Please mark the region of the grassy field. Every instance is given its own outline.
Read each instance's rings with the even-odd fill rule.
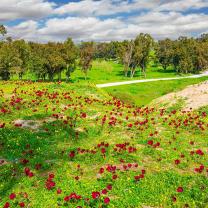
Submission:
[[[141,75],[139,68],[136,72],[134,78],[126,77],[124,76],[123,69],[123,65],[118,63],[114,61],[104,61],[95,60],[92,64],[92,68],[89,72],[88,75],[87,82],[96,83],[96,84],[120,81],[131,80],[140,79],[144,79],[144,77],[145,76]],[[151,61],[147,68],[147,78],[155,78],[174,77],[179,76],[173,70],[169,69],[165,71],[159,66],[155,66]],[[73,83],[80,82],[86,82],[84,79],[84,75],[82,71],[81,71],[79,67],[76,68],[78,69],[74,71],[71,76],[71,80]],[[25,74],[23,78],[28,80],[34,80],[36,79],[34,75],[29,72]],[[18,76],[13,76],[13,80],[18,80]],[[65,79],[65,75],[63,71],[62,76],[63,80]],[[57,75],[54,79],[58,79]],[[184,75],[179,75],[182,76]]]
[[[94,61],[93,64],[92,68],[89,72],[88,77],[88,81],[98,84],[99,83],[104,83],[120,81],[131,80],[140,79],[144,79],[144,77],[138,68],[136,72],[134,78],[126,77],[124,75],[123,69],[123,65],[115,62],[113,61]],[[147,78],[157,78],[172,77],[176,77],[177,75],[170,69],[166,71],[163,70],[162,67],[157,67],[152,63],[151,65],[151,62],[147,68]],[[80,81],[84,80],[82,71],[78,70],[76,70],[72,75],[72,80],[75,82],[79,80]]]
[[[207,118],[208,108],[192,112],[182,112],[178,109],[172,110],[160,110],[152,107],[146,108],[139,108],[131,106],[111,97],[105,92],[90,85],[82,84],[16,82],[12,82],[1,82],[0,89],[0,207],[30,207],[34,208],[79,207],[143,207],[147,206],[154,207],[192,207],[203,208],[208,207],[208,182],[207,178],[208,164],[207,143],[208,131]],[[156,82],[149,85],[145,84],[144,95],[152,90],[156,91]],[[170,85],[164,81],[164,85],[160,85],[160,89]],[[170,90],[176,88],[171,84]],[[192,80],[186,80],[188,85]],[[138,88],[134,88],[137,93]]]
[[[184,88],[189,85],[196,84],[206,80],[208,80],[208,77],[201,77],[203,78],[183,79],[178,80],[162,81],[144,83],[125,85],[113,87],[104,88],[104,90],[108,92],[111,95],[120,99],[125,102],[132,104],[136,104],[137,106],[141,106],[146,105],[155,99],[171,92],[182,90]]]

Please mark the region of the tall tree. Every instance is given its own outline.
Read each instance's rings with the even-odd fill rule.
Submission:
[[[7,31],[4,25],[0,25],[0,34],[4,36],[6,33],[7,35]]]
[[[11,74],[15,71],[16,71],[20,70],[22,63],[21,57],[20,56],[17,50],[13,47],[12,43],[5,42],[0,48],[0,75],[4,81],[9,79]]]
[[[140,67],[146,79],[146,67],[149,60],[150,50],[151,52],[152,47],[154,42],[152,37],[148,34],[140,33],[136,38],[134,41],[134,49],[132,55],[132,60],[130,64],[131,72],[131,77],[133,77],[135,73],[136,67]]]
[[[78,57],[78,49],[74,43],[73,42],[71,38],[69,38],[64,42],[63,46],[63,50],[61,52],[62,56],[66,63],[66,81],[70,80],[71,74],[76,68],[76,61]]]
[[[85,80],[87,79],[87,75],[89,70],[91,69],[92,65],[93,56],[94,50],[94,46],[93,42],[83,42],[80,47],[80,65],[83,72],[85,76]]]
[[[124,66],[124,74],[126,78],[128,75],[128,73],[132,57],[132,55],[134,47],[134,42],[132,41],[128,41],[126,40],[121,43],[119,48],[119,52],[122,62]]]
[[[61,54],[61,50],[62,46],[60,43],[55,43],[49,42],[49,43],[44,45],[44,55],[46,62],[46,66],[48,73],[50,82],[54,80],[54,75],[57,74],[58,74],[58,78],[60,82],[61,78],[61,73],[64,68],[66,68],[66,63]]]
[[[30,47],[29,46],[24,40],[16,40],[12,42],[12,45],[18,53],[21,60],[22,60],[22,64],[19,69],[19,70],[14,73],[17,73],[19,75],[19,79],[21,80],[23,76],[23,74],[27,71],[29,58],[30,51]]]
[[[158,46],[156,50],[156,54],[159,62],[162,66],[165,71],[167,68],[171,63],[172,46],[172,41],[169,39],[164,39],[166,40],[162,40],[158,41],[158,45],[156,46]]]

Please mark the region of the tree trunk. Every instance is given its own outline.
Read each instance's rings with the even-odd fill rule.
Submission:
[[[70,75],[71,75],[69,68],[69,65],[67,64],[66,77],[66,81],[67,83],[70,79]]]
[[[86,81],[87,79],[87,70],[88,69],[84,70],[85,78]]]
[[[126,78],[128,75],[128,67],[125,63],[124,68],[124,74]]]
[[[67,72],[66,75],[66,81],[67,83],[70,79],[70,72]]]
[[[166,72],[167,67],[165,64],[163,67]]]
[[[59,70],[58,75],[58,80],[61,81],[61,70]]]
[[[49,81],[53,82],[53,73],[49,73]]]
[[[142,63],[142,69],[145,79],[146,77],[146,70],[145,65],[146,64]]]
[[[9,80],[10,76],[9,72],[3,72],[2,77],[2,79],[6,81]]]
[[[19,72],[19,80],[22,80],[23,75],[22,71],[20,74]]]
[[[131,76],[130,74],[131,78],[133,78],[135,73],[136,69],[132,68],[134,69],[131,69]]]

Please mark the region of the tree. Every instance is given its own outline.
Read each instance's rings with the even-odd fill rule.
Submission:
[[[128,41],[126,40],[121,43],[119,48],[119,52],[122,62],[124,66],[124,74],[126,78],[128,75],[128,73],[132,57],[132,53],[134,48],[134,42],[132,41]]]
[[[50,42],[47,44],[45,44],[43,49],[44,51],[44,57],[46,61],[46,64],[47,72],[49,76],[49,80],[52,81],[54,80],[54,75],[57,74],[58,74],[58,78],[60,82],[61,78],[61,73],[64,68],[66,68],[66,63],[61,54],[62,44],[58,43],[54,43]]]
[[[29,41],[30,51],[28,64],[28,68],[32,74],[33,72],[39,81],[39,79],[41,79],[45,80],[46,78],[47,73],[48,73],[46,65],[47,64],[47,60],[44,53],[45,53],[45,45],[43,44],[41,44],[30,42]]]
[[[138,35],[134,41],[134,49],[132,53],[132,57],[130,65],[131,73],[131,77],[133,77],[135,73],[136,69],[136,67],[140,67],[146,79],[146,68],[148,61],[150,52],[152,48],[153,44],[153,38],[148,34],[144,34],[142,33]]]
[[[18,52],[13,46],[11,43],[9,43],[5,42],[0,48],[0,75],[4,81],[9,79],[11,74],[16,71],[20,70],[22,63],[22,61]]]
[[[169,39],[164,39],[166,40],[162,40],[158,41],[158,46],[156,50],[156,55],[160,64],[161,64],[164,70],[168,69],[167,68],[171,63],[171,59],[172,41]]]
[[[93,45],[94,46],[93,42],[83,42],[80,47],[80,65],[83,72],[85,76],[85,80],[87,79],[87,75],[89,70],[90,70],[92,66],[92,62],[93,58],[94,49]]]
[[[194,52],[193,62],[195,71],[195,73],[197,73],[208,68],[208,40],[207,42],[205,41],[197,41],[194,48],[195,51]]]
[[[23,74],[27,71],[29,58],[30,49],[28,44],[23,40],[16,40],[12,42],[12,45],[17,52],[18,52],[19,56],[22,61],[22,63],[19,69],[15,73],[19,75],[19,79],[21,80],[23,76]]]
[[[69,38],[64,42],[63,46],[63,50],[61,51],[62,56],[66,63],[66,81],[70,80],[71,74],[76,68],[76,60],[78,57],[78,49],[74,43],[73,42],[71,38]]]
[[[3,26],[5,25],[0,25],[0,33],[3,37],[6,33],[7,35],[7,31],[5,27]]]
[[[194,63],[193,65],[194,57],[194,52],[195,40],[192,38],[183,37],[179,37],[177,41],[175,43],[173,51],[174,56],[173,57],[173,63],[177,73],[183,73],[188,74],[186,73],[194,72]]]

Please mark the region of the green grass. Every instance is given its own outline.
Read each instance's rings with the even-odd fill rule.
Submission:
[[[100,83],[104,83],[120,81],[131,80],[140,79],[144,79],[144,76],[140,73],[140,69],[137,69],[134,78],[126,77],[124,76],[123,69],[123,65],[118,63],[114,61],[95,60],[92,65],[92,69],[88,72],[88,76],[87,81],[85,81],[83,72],[81,71],[79,67],[72,73],[71,80],[73,82],[89,82],[98,84]],[[184,76],[182,75],[178,75],[170,68],[165,71],[163,70],[161,66],[156,66],[152,63],[150,63],[147,68],[147,78],[160,78],[171,77]],[[24,79],[34,80],[36,79],[33,74],[32,74],[28,72],[28,73],[23,76]],[[64,72],[62,73],[62,77],[63,81],[66,78]],[[13,80],[18,80],[18,76],[13,76]],[[57,78],[59,77],[55,76],[55,80],[59,79]]]
[[[168,93],[181,90],[187,86],[190,85],[199,83],[203,81],[208,80],[208,77],[201,77],[203,78],[184,79],[176,80],[162,81],[143,83],[134,84],[111,87],[104,88],[104,90],[108,92],[109,94],[122,100],[122,101],[138,105],[136,106],[141,106],[145,105],[149,103],[153,100]]]
[[[160,110],[147,108],[139,109],[128,105],[110,97],[105,91],[83,83],[73,84],[14,82],[1,82],[0,89],[0,126],[5,122],[5,127],[0,128],[0,159],[5,161],[0,164],[0,208],[8,201],[12,208],[19,207],[18,203],[24,202],[26,207],[36,208],[61,207],[118,207],[122,208],[131,207],[196,207],[202,208],[207,207],[208,199],[208,184],[206,168],[208,168],[207,141],[208,134],[207,117],[203,111],[208,112],[206,107],[198,111],[183,113],[179,111],[166,110],[162,115]],[[40,126],[36,129],[21,127],[15,127],[14,122],[18,119],[31,120]],[[109,184],[113,185],[106,195],[102,194],[98,199],[93,199],[91,194],[96,191],[101,192]],[[51,172],[56,176],[51,180],[56,183],[49,191],[46,187],[46,183]],[[72,199],[65,203],[64,198],[74,192],[83,197],[79,200]],[[108,172],[106,168],[109,164],[116,167],[115,172]],[[118,151],[116,144],[126,144],[126,149]],[[26,167],[33,173],[34,177],[28,177],[24,171]],[[193,170],[201,165],[205,167],[200,174]],[[110,197],[109,205],[103,203],[104,197]],[[15,193],[17,197],[13,200],[9,199],[10,193]],[[134,167],[125,171],[124,166],[129,164]],[[160,146],[147,145],[150,140]],[[75,157],[68,157],[71,151],[75,152]],[[127,151],[130,146],[137,149],[134,151]],[[184,192],[177,192],[178,187],[182,187]],[[181,160],[179,165],[174,164],[176,159]],[[99,174],[100,168],[104,168],[104,174]],[[204,155],[196,154],[197,150],[201,150]],[[138,181],[134,180],[136,175],[141,177]],[[99,143],[106,152],[102,153]],[[116,179],[112,179],[113,174],[119,177]],[[57,194],[58,189],[62,190],[62,194]],[[25,165],[23,159],[29,160]],[[40,169],[35,168],[40,163]],[[174,196],[177,201],[172,201]],[[104,147],[103,142],[108,145]],[[86,117],[82,114],[86,112]],[[195,154],[190,154],[191,150]],[[146,89],[147,93],[151,90]],[[74,179],[78,176],[79,180]],[[152,89],[156,90],[154,85]]]
[[[114,82],[121,81],[131,80],[144,79],[144,76],[141,74],[140,69],[137,69],[134,77],[133,78],[127,77],[124,76],[123,67],[123,65],[113,61],[93,61],[93,65],[91,70],[89,72],[87,81],[92,82],[97,84],[102,83]],[[174,71],[169,68],[169,69],[165,71],[160,66],[156,66],[153,64],[151,62],[147,68],[147,77],[145,78],[160,78],[171,77],[175,77],[179,76]],[[76,70],[72,75],[72,80],[75,82],[84,80],[83,74],[81,70]]]

